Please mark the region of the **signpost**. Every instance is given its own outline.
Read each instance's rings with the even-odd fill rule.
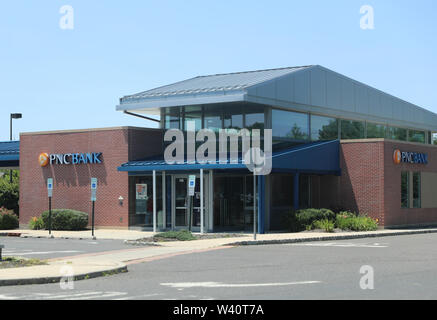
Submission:
[[[53,178],[48,178],[47,183],[47,187],[49,202],[49,234],[52,238],[53,236],[51,233],[51,215],[52,217],[51,203],[53,192]]]
[[[92,211],[92,234],[93,240],[96,240],[96,238],[94,235],[94,226],[95,206],[96,196],[98,181],[97,183],[97,178],[91,178],[91,193]]]
[[[191,232],[192,226],[193,206],[193,197],[195,194],[196,176],[194,175],[189,175],[188,187],[189,203],[189,229]]]

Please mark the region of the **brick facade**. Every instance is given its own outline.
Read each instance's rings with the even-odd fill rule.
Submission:
[[[27,225],[31,217],[38,216],[44,211],[48,209],[48,204],[46,184],[48,178],[53,178],[54,184],[52,208],[68,208],[90,213],[91,209],[90,194],[90,180],[93,176],[98,179],[97,199],[95,209],[95,225],[99,227],[128,228],[129,205],[128,173],[117,171],[117,167],[128,161],[141,159],[157,155],[162,153],[162,131],[157,129],[148,129],[128,127],[112,128],[66,131],[29,133],[20,134],[20,225]],[[38,157],[43,152],[50,154],[102,152],[102,164],[55,165],[39,166]],[[123,204],[118,201],[121,195],[124,199]]]
[[[402,142],[380,139],[370,139],[368,140],[342,141],[341,146],[340,162],[342,173],[341,177],[325,176],[318,177],[312,181],[316,185],[315,189],[320,190],[316,200],[319,207],[341,208],[368,215],[379,220],[379,224],[385,227],[406,225],[437,224],[437,208],[401,209],[401,171],[430,173],[431,172],[437,173],[437,147],[430,145]],[[393,160],[393,154],[396,149],[403,151],[423,153],[428,154],[429,164],[409,164],[405,163],[395,164]]]

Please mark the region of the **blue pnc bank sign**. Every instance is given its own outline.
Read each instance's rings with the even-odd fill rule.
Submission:
[[[42,167],[49,165],[47,164],[54,165],[68,165],[91,164],[99,164],[103,161],[101,157],[103,153],[97,153],[77,153],[55,154],[50,154],[44,153],[40,154],[39,158],[39,162]]]
[[[428,155],[424,153],[410,152],[408,152],[397,150],[394,151],[393,159],[395,164],[405,163],[416,164],[428,164]]]

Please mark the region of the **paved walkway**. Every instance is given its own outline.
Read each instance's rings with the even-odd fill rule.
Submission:
[[[19,268],[0,269],[0,285],[27,284],[57,282],[67,276],[72,276],[78,279],[85,279],[108,274],[127,271],[126,265],[160,259],[182,254],[222,249],[237,245],[246,245],[286,243],[309,241],[320,241],[401,235],[406,234],[437,233],[437,229],[416,229],[414,230],[382,230],[371,232],[353,232],[331,233],[310,232],[294,233],[276,233],[257,235],[257,240],[253,241],[253,235],[245,234],[241,237],[222,238],[187,241],[164,242],[153,246],[149,245],[114,251],[85,254],[48,260],[48,265]],[[125,230],[96,230],[96,237],[100,239],[117,239],[132,240],[150,236],[154,233]],[[66,232],[58,231],[53,233],[55,237],[84,238],[87,234],[83,232]],[[22,237],[48,236],[48,231],[40,231],[20,230]],[[0,233],[7,233],[18,232],[14,231],[3,231]]]

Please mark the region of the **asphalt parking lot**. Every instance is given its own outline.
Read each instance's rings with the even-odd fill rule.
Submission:
[[[57,284],[5,287],[0,287],[0,299],[195,299],[222,299],[226,300],[271,299],[437,299],[437,234],[416,235],[337,241],[315,242],[295,244],[250,246],[181,255],[159,260],[130,265],[128,273],[75,282],[73,290],[64,290]],[[117,242],[102,242],[99,246],[89,241],[77,240],[65,240],[43,250],[105,250],[112,245],[116,246]],[[372,271],[372,288],[368,288],[369,270]],[[50,243],[51,239],[44,239],[39,244]],[[124,249],[122,242],[117,244]],[[367,287],[362,288],[363,280]]]

